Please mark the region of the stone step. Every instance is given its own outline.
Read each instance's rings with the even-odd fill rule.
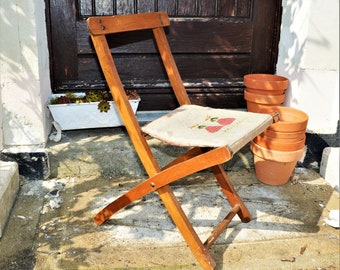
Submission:
[[[340,147],[327,147],[323,149],[322,158],[320,168],[320,174],[325,180],[327,182],[334,188],[339,192],[339,165]]]
[[[0,211],[0,238],[1,238],[8,218],[16,197],[19,187],[19,176],[18,167],[17,163],[13,162],[8,162],[0,161],[0,206],[1,204]]]

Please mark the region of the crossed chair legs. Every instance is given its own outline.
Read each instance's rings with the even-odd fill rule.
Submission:
[[[237,213],[243,223],[251,221],[251,214],[237,193],[223,168],[221,164],[231,159],[232,154],[227,147],[220,147],[215,149],[209,150],[197,147],[190,150],[170,163],[160,171],[132,189],[108,205],[97,214],[94,218],[94,222],[99,225],[106,221],[115,213],[129,204],[154,191],[157,191],[173,220],[193,253],[201,265],[205,269],[214,269],[215,263],[210,255],[208,250],[231,221]],[[222,190],[229,202],[232,208],[226,217],[222,220],[204,243],[199,238],[192,226],[169,185],[171,183],[182,178],[207,168],[211,168]]]

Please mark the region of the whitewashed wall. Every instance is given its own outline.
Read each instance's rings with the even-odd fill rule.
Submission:
[[[309,116],[308,131],[313,133],[326,134],[331,134],[336,133],[337,123],[339,119],[339,0],[306,0],[302,1],[290,0],[283,0],[283,11],[281,33],[281,37],[279,47],[279,57],[277,67],[277,73],[290,79],[290,84],[287,94],[285,105],[305,111]]]
[[[50,128],[46,108],[46,100],[50,93],[49,64],[46,33],[44,0],[29,0],[25,1],[1,0],[0,7],[0,14],[1,18],[0,31],[1,36],[0,43],[0,80],[2,107],[2,111],[3,143],[5,148],[12,147],[17,147],[44,146]]]
[[[3,126],[2,121],[3,117],[2,108],[1,91],[1,90],[2,89],[0,85],[0,153],[3,149],[3,128],[2,128]],[[1,62],[0,64],[1,66]]]

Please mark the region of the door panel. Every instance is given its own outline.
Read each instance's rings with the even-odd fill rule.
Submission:
[[[69,91],[85,91],[89,89],[105,89],[106,85],[90,40],[85,21],[87,17],[94,15],[108,15],[138,13],[157,11],[167,11],[171,19],[171,25],[166,30],[170,45],[187,90],[193,103],[226,108],[245,108],[245,102],[243,98],[243,75],[256,72],[274,73],[277,57],[281,9],[281,1],[265,0],[165,0],[86,0],[70,1],[46,0],[51,61],[51,78],[54,92]],[[166,75],[155,50],[150,31],[145,31],[139,34],[121,34],[107,38],[126,89],[136,89],[141,96],[140,110],[172,109],[177,105],[169,87]]]

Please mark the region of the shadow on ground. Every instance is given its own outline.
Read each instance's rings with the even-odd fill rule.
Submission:
[[[123,130],[118,130],[116,134],[104,129],[100,134],[93,131],[73,132],[67,134],[61,142],[51,144],[50,149],[52,173],[53,178],[47,181],[30,181],[22,180],[19,194],[3,237],[0,242],[1,254],[0,269],[201,269],[182,238],[156,193],[152,193],[126,207],[101,226],[95,226],[92,219],[101,208],[145,179],[145,174]],[[233,165],[243,163],[228,173],[237,191],[248,207],[253,216],[253,221],[244,224],[237,218],[233,220],[228,228],[211,248],[212,257],[217,261],[217,269],[317,269],[338,269],[339,231],[326,225],[324,221],[330,210],[339,206],[339,196],[315,171],[298,168],[293,181],[278,187],[264,185],[256,179],[249,160],[249,152],[244,150]],[[218,221],[224,218],[230,207],[222,192],[207,170],[189,178],[183,179],[172,184],[175,194],[198,234],[204,242]],[[157,143],[151,141],[156,156],[160,157],[162,165],[178,154],[180,150],[167,147],[158,147]]]

